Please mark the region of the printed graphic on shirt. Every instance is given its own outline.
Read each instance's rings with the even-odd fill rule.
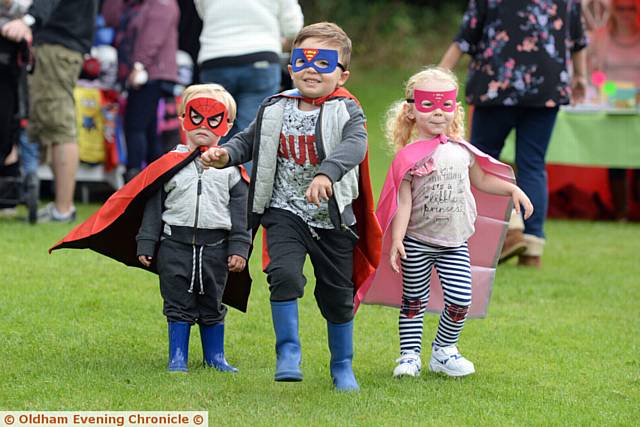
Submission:
[[[451,164],[435,171],[426,178],[426,184],[427,188],[425,196],[422,202],[422,216],[426,221],[446,224],[451,222],[453,216],[457,214],[463,214],[467,211],[465,209],[464,195],[465,191],[464,186],[465,183],[464,178],[463,171],[457,170]]]
[[[469,168],[473,161],[473,156],[464,148],[453,143],[448,143],[440,146],[430,159],[420,161],[409,173],[412,189],[412,212],[407,233],[422,240],[447,246],[464,242],[473,233],[476,214],[476,206],[470,189]]]
[[[301,111],[297,108],[297,100],[289,99],[285,105],[283,125],[281,131],[274,188],[270,206],[287,210],[299,216],[310,226],[321,228],[333,228],[329,216],[327,202],[321,202],[319,207],[306,201],[305,194],[319,167],[320,161],[316,148],[315,130],[320,109],[309,112]]]

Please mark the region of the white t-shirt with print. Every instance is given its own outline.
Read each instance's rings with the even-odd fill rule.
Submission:
[[[406,234],[409,236],[428,243],[448,247],[454,247],[463,244],[475,231],[474,224],[477,216],[476,203],[470,188],[469,169],[476,159],[466,148],[453,142],[439,144],[432,156],[418,162],[403,178],[411,183],[412,201],[411,215]]]

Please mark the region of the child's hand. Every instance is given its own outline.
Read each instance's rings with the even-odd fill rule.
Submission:
[[[226,149],[219,147],[211,147],[205,152],[201,156],[201,161],[204,167],[209,167],[222,168],[226,166],[229,161],[229,155]]]
[[[146,267],[150,267],[153,257],[149,256],[141,255],[138,257],[139,262],[145,266]]]
[[[391,267],[395,273],[401,273],[401,264],[398,258],[398,254],[404,260],[406,257],[405,249],[402,241],[393,241],[391,246],[390,253],[390,261]]]
[[[327,201],[331,197],[333,193],[332,188],[332,183],[330,179],[325,175],[317,175],[313,180],[306,191],[305,196],[308,202],[319,206],[322,201]]]
[[[521,213],[521,206],[524,207],[524,219],[528,219],[532,215],[534,208],[531,202],[527,196],[520,188],[516,187],[512,193],[512,198],[517,215]]]
[[[234,272],[239,272],[243,271],[246,265],[246,260],[242,257],[238,255],[232,255],[228,257],[228,265],[229,271]]]

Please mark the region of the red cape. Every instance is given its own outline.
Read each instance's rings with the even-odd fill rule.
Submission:
[[[381,249],[384,259],[377,269],[365,282],[356,295],[356,303],[379,304],[400,307],[402,300],[402,276],[392,271],[389,261],[391,241],[391,223],[397,211],[398,191],[401,182],[406,173],[420,160],[432,155],[439,143],[448,141],[441,136],[428,141],[419,141],[409,145],[398,152],[389,169],[378,203],[376,214],[384,232]],[[503,242],[512,208],[511,198],[483,193],[472,187],[478,214],[475,225],[475,232],[469,240],[473,289],[472,294],[472,302],[469,312],[469,317],[482,317],[486,315],[498,258]],[[495,160],[464,141],[449,141],[466,147],[474,156],[483,171],[510,182],[515,182],[512,169],[507,165]],[[444,305],[442,289],[437,274],[431,274],[431,293],[427,311],[440,312]]]
[[[356,293],[368,277],[375,272],[380,261],[382,241],[382,230],[375,214],[375,206],[370,177],[368,147],[365,157],[359,166],[359,197],[353,201],[352,206],[358,229],[359,238],[354,249],[353,260],[353,272],[352,277]],[[353,100],[360,106],[359,101],[347,90],[341,87],[320,101],[315,101],[316,105],[334,98],[348,98]],[[263,271],[269,263],[269,258],[266,246],[266,233],[263,233]],[[302,97],[296,89],[276,95],[285,97],[302,99]],[[357,312],[357,303],[354,308]]]
[[[109,198],[102,207],[95,212],[85,221],[77,226],[61,240],[49,249],[50,254],[54,250],[66,248],[90,249],[130,266],[144,269],[157,273],[156,264],[152,263],[151,268],[144,267],[139,261],[136,253],[137,245],[135,238],[141,224],[146,202],[150,196],[160,189],[162,185],[200,154],[198,151],[188,152],[171,151],[149,165],[138,175]],[[222,302],[241,311],[246,312],[251,283],[251,279],[247,267],[243,272],[237,273],[230,272]],[[248,181],[245,170],[241,169],[243,178]]]

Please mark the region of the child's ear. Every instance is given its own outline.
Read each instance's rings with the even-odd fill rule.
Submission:
[[[179,114],[178,118],[181,130],[186,133],[187,132],[185,128],[184,127],[184,114],[180,115]]]
[[[234,124],[234,121],[228,121],[228,126],[227,130],[223,136],[223,137],[227,135],[231,130]]]
[[[346,70],[347,71],[343,71],[338,82],[338,86],[343,86],[346,82],[350,76],[350,71]]]
[[[413,105],[406,102],[405,102],[403,106],[403,111],[406,117],[410,120],[415,120],[415,115],[413,109]]]
[[[293,72],[292,67],[289,63],[289,65],[287,65],[287,67],[291,80],[293,80]]]

